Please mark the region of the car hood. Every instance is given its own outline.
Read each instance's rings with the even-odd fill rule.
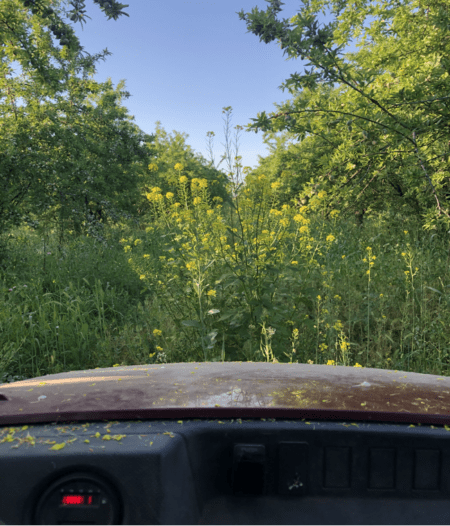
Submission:
[[[250,362],[202,362],[116,367],[54,374],[8,384],[0,384],[0,425],[70,421],[76,421],[190,418],[280,418],[400,422],[405,423],[450,424],[450,378],[401,371],[320,365]]]

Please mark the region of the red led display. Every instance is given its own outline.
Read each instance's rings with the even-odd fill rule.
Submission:
[[[89,505],[93,504],[93,496],[91,495],[73,494],[67,494],[62,496],[62,499],[61,504],[64,505],[73,505],[77,506],[78,505]]]

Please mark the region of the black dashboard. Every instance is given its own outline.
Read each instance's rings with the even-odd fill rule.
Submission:
[[[6,426],[0,427],[0,523],[9,524],[450,524],[450,428],[446,426],[399,424],[378,422],[324,421],[285,419],[204,419],[98,421]]]

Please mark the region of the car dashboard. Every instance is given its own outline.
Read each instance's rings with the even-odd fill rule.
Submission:
[[[0,523],[7,524],[446,524],[450,523],[450,427],[423,424],[267,418],[189,418],[70,422],[7,426],[0,427]]]

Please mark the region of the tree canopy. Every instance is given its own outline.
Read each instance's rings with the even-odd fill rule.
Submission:
[[[309,59],[304,75],[293,74],[280,88],[289,90],[293,98],[268,116],[264,110],[247,127],[249,131],[288,131],[302,142],[289,148],[298,154],[296,191],[300,186],[309,191],[314,183],[317,191],[326,192],[327,208],[338,207],[347,211],[362,208],[370,210],[401,209],[420,218],[424,228],[433,229],[450,226],[448,199],[450,195],[448,118],[449,112],[450,23],[448,3],[431,0],[427,2],[396,0],[387,0],[372,5],[366,0],[357,0],[350,4],[337,0],[305,0],[303,8],[289,20],[276,18],[283,4],[278,0],[267,0],[271,6],[264,12],[254,8],[251,13],[239,13],[240,18],[246,21],[248,29],[266,43],[277,40],[290,58]],[[328,6],[336,19],[322,28],[318,28],[317,13]],[[358,52],[343,56],[342,49],[349,41],[362,35]],[[363,25],[368,16],[376,18],[366,30]]]
[[[448,228],[450,224],[449,201],[450,196],[448,119],[449,107],[449,15],[447,3],[431,0],[425,5],[417,0],[385,0],[374,5],[366,0],[356,0],[350,5],[340,0],[304,0],[302,9],[290,19],[277,20],[284,4],[279,0],[269,0],[266,12],[254,8],[251,13],[238,12],[248,29],[266,43],[276,40],[289,58],[309,59],[304,75],[295,73],[279,87],[293,96],[269,115],[262,111],[246,131],[264,131],[266,143],[278,131],[286,132],[255,172],[268,169],[273,177],[283,180],[285,201],[322,192],[327,213],[336,207],[345,213],[399,210],[418,218],[426,229]],[[110,54],[106,48],[101,54],[83,56],[83,49],[72,28],[61,19],[65,15],[73,22],[85,22],[85,3],[80,0],[3,0],[0,7],[1,68],[0,83],[2,120],[0,158],[2,193],[0,197],[0,230],[27,217],[26,211],[36,215],[53,207],[69,207],[73,222],[82,207],[102,219],[115,216],[114,207],[132,215],[142,208],[143,175],[147,182],[157,177],[162,186],[172,184],[175,172],[167,155],[177,154],[189,173],[220,181],[222,175],[185,150],[178,137],[168,143],[160,130],[157,137],[142,133],[119,103],[129,96],[120,82],[115,91],[110,83],[99,84],[92,80],[96,62]],[[94,0],[109,19],[117,20],[128,6],[112,0]],[[317,13],[330,7],[334,21],[319,29]],[[358,52],[343,55],[343,46],[360,37]],[[23,75],[13,78],[11,64],[15,60],[22,66]],[[219,182],[217,193],[226,195],[224,181]],[[26,102],[22,108],[15,104],[18,96]],[[295,138],[298,143],[286,145],[286,138]],[[375,18],[367,29],[364,24],[368,17]],[[51,37],[59,39],[60,49]]]
[[[21,0],[6,0],[0,6],[0,24],[4,46],[1,52],[0,92],[4,95],[0,107],[3,118],[0,133],[0,233],[24,221],[36,227],[44,220],[60,227],[90,234],[102,238],[98,228],[107,221],[117,222],[121,216],[138,221],[149,207],[145,195],[151,185],[158,185],[167,191],[172,189],[179,174],[173,167],[180,162],[188,178],[203,177],[210,182],[212,196],[219,196],[225,201],[228,196],[226,176],[190,151],[180,134],[168,141],[166,132],[157,125],[156,135],[148,135],[138,128],[120,103],[131,95],[123,90],[125,83],[122,79],[114,90],[111,80],[100,84],[92,80],[96,61],[108,54],[107,50],[87,60],[75,52],[71,42],[62,41],[62,50],[54,46],[47,25],[55,22],[46,20],[47,16],[58,17],[61,10],[58,0],[36,1],[29,12],[21,6]],[[22,64],[23,74],[13,77],[11,64],[15,59]],[[51,57],[60,65],[59,69],[50,64]],[[25,102],[21,107],[17,103],[18,96]]]

